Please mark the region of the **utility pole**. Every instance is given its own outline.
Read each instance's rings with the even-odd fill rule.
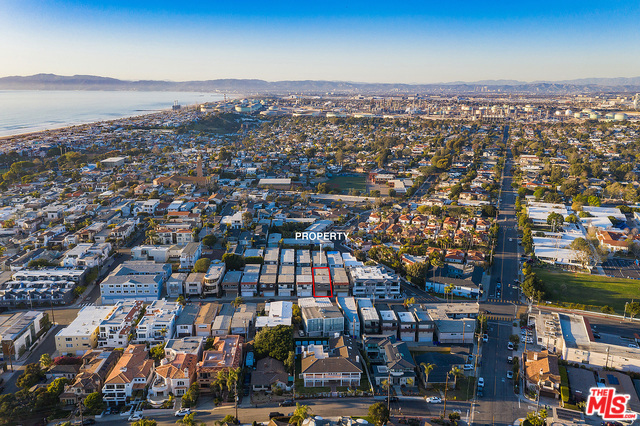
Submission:
[[[448,371],[446,377],[445,392],[443,404],[443,412],[442,416],[445,417],[446,413],[447,394],[448,386],[449,373]]]
[[[81,420],[81,425],[84,425],[83,412],[83,404],[82,400],[79,400],[79,408]]]
[[[391,386],[390,375],[390,369],[388,369],[388,374],[387,387],[388,393],[387,404],[387,408],[389,412],[390,410],[390,390]]]
[[[235,416],[237,422],[238,420],[238,402],[237,383],[237,378],[235,381]]]

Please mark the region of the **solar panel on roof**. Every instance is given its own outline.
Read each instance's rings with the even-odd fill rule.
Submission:
[[[614,385],[619,385],[619,381],[618,381],[617,377],[616,377],[611,374],[607,374],[607,377],[609,384]]]

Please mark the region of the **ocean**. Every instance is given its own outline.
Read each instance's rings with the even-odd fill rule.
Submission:
[[[0,136],[7,136],[94,122],[147,114],[171,108],[176,99],[183,106],[193,105],[197,103],[212,102],[222,100],[224,96],[216,93],[180,92],[95,91],[0,90]]]

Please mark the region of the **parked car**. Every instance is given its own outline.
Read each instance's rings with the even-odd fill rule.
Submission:
[[[484,379],[483,377],[479,377],[478,380],[477,384],[479,388],[483,388],[484,386]]]
[[[390,397],[389,398],[389,402],[398,402],[399,400],[400,399],[396,396],[392,396]]]
[[[509,364],[513,364],[513,358],[512,356],[508,356],[507,359],[507,363]]]
[[[463,366],[463,370],[465,371],[469,371],[473,370],[473,365],[471,364],[466,364]]]
[[[507,371],[506,375],[508,379],[513,379],[513,371],[509,370],[510,371]]]
[[[483,342],[488,342],[489,338],[488,339],[488,334],[485,333],[483,336]]]
[[[294,406],[296,405],[294,401],[292,400],[286,400],[279,403],[280,408],[281,407]]]
[[[183,417],[187,415],[191,414],[191,412],[190,408],[183,408],[178,410],[174,413],[175,418],[176,417]]]
[[[145,417],[141,415],[143,414],[137,413],[135,413],[128,417],[128,421],[131,422],[136,422],[143,419]]]
[[[277,417],[284,417],[284,414],[279,412],[270,412],[269,414],[269,418],[271,419]]]
[[[508,350],[514,350],[514,346],[513,343],[509,342],[507,346]]]
[[[431,403],[441,403],[442,401],[440,397],[432,396],[433,397],[428,397],[426,398],[426,402]]]

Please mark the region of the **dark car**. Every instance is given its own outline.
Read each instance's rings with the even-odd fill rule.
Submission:
[[[249,396],[250,392],[250,389],[247,387],[245,387],[243,393],[244,396]]]
[[[83,422],[83,426],[89,425],[93,425],[97,423],[96,422],[94,419],[88,418],[90,419],[84,419]]]
[[[280,408],[281,407],[294,406],[296,405],[294,401],[292,400],[286,400],[279,403]]]
[[[269,418],[271,419],[277,417],[284,417],[284,414],[279,412],[270,412],[269,414]]]
[[[389,398],[389,402],[398,402],[399,400],[400,399],[396,396],[392,396],[390,397]]]

